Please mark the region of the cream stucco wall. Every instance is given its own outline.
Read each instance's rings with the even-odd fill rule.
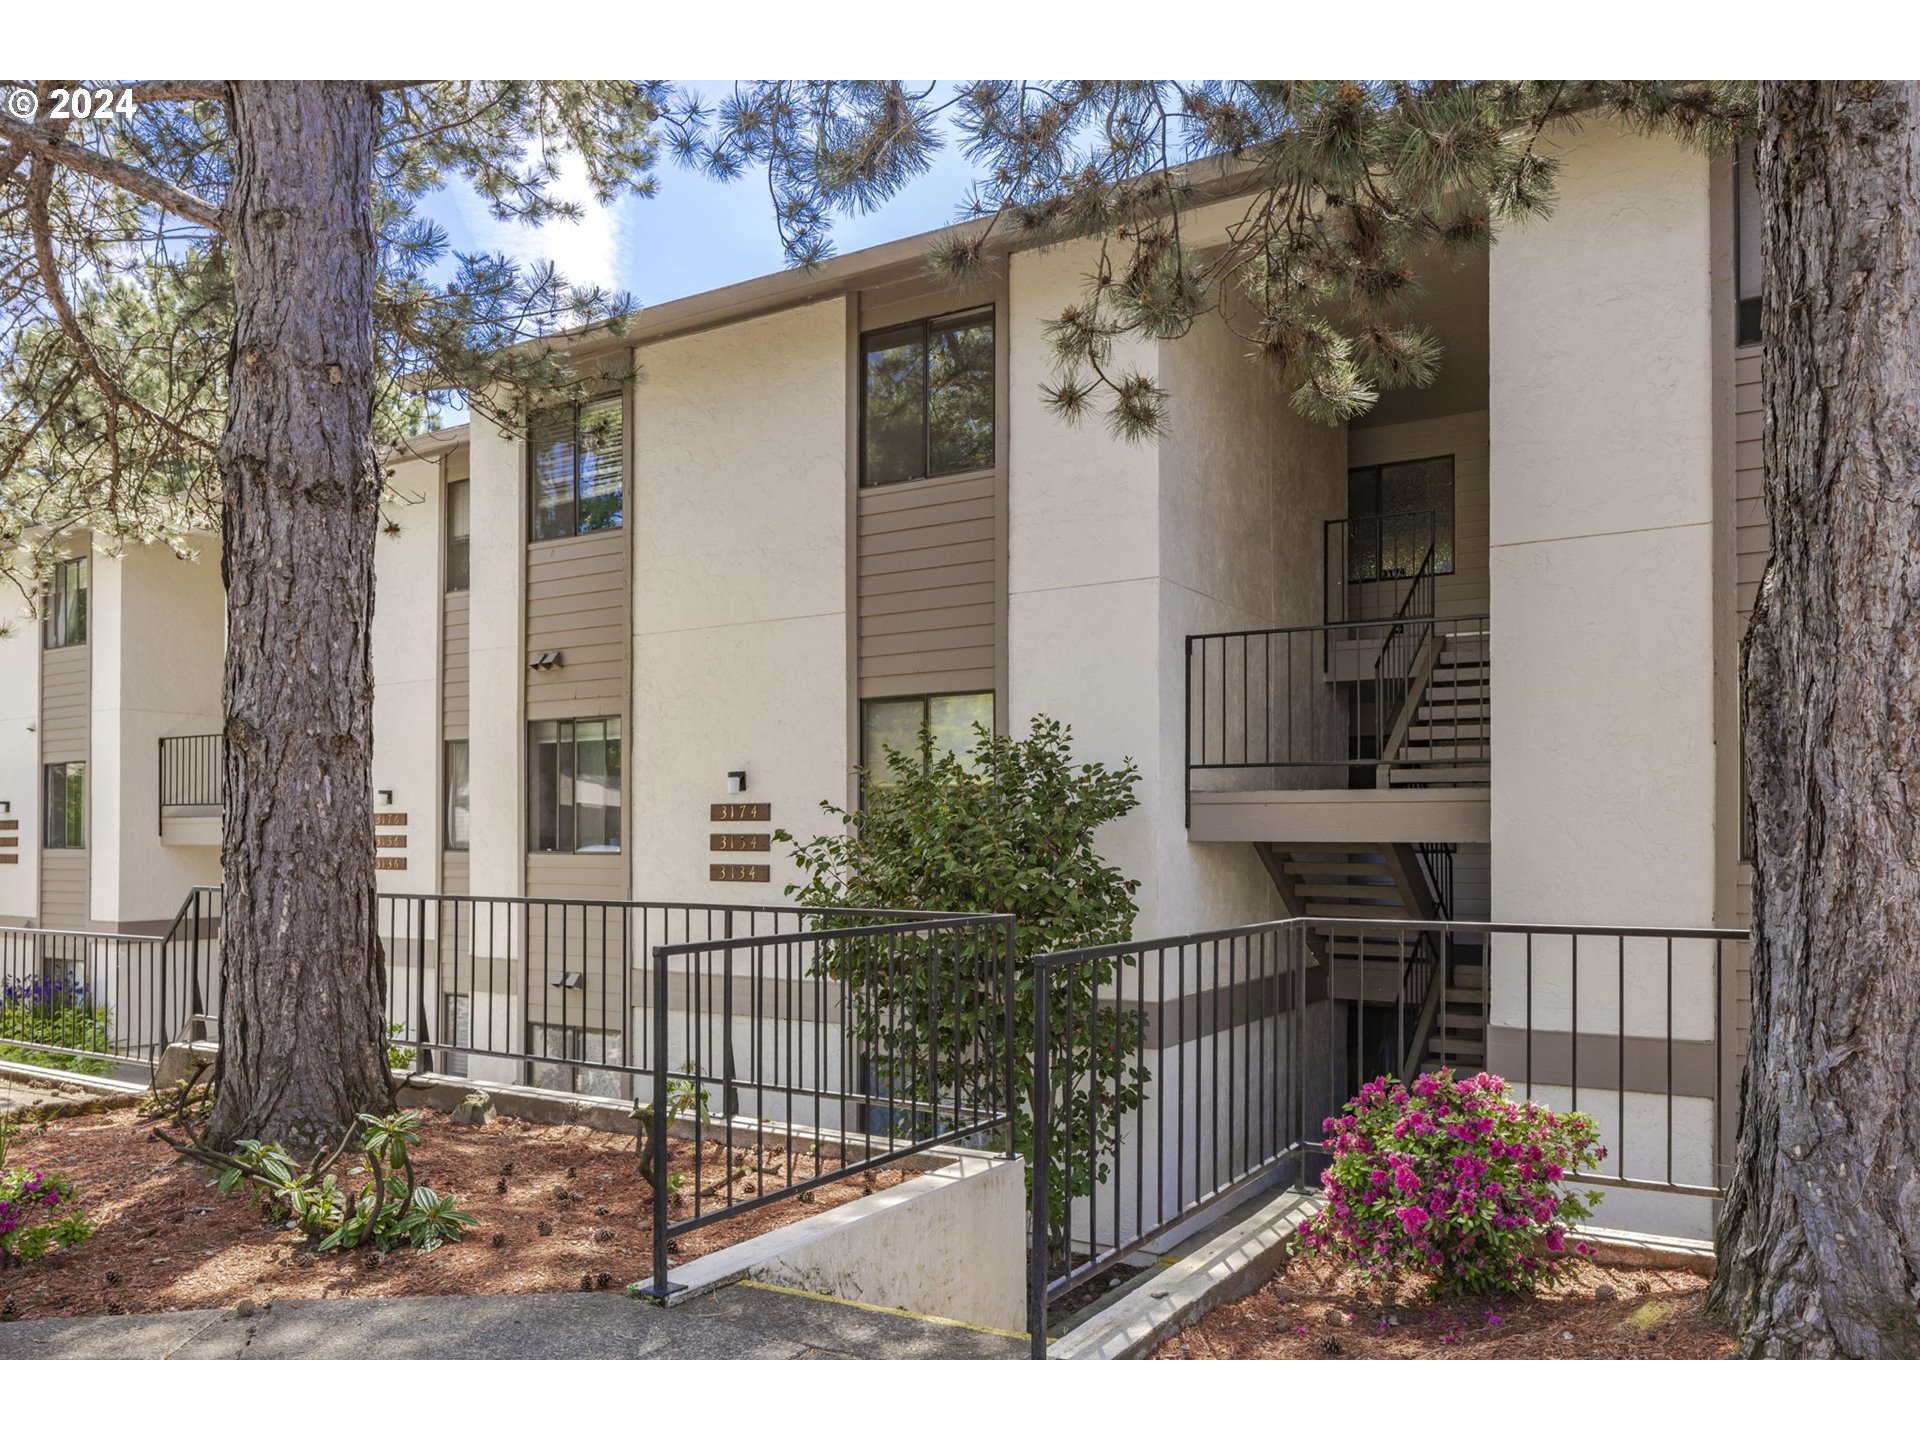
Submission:
[[[1092,252],[1088,245],[1014,255],[1009,272],[1009,667],[1007,715],[1011,732],[1021,734],[1037,713],[1072,725],[1077,757],[1116,766],[1130,757],[1150,773],[1159,771],[1163,715],[1159,467],[1158,445],[1116,440],[1097,419],[1070,426],[1045,409],[1039,389],[1052,375],[1043,323],[1079,297]],[[1181,822],[1178,811],[1169,816],[1157,774],[1144,774],[1139,809],[1100,835],[1105,858],[1142,883],[1137,934],[1156,933],[1162,877],[1157,855],[1160,827]],[[1116,346],[1115,367],[1157,372],[1157,345],[1125,340]]]
[[[219,885],[222,867],[218,845],[161,845],[158,831],[159,741],[162,736],[218,733],[221,729],[225,606],[217,538],[204,537],[194,560],[183,560],[162,547],[140,546],[114,557],[94,552],[91,599],[92,701],[89,785],[92,919],[104,925],[148,927],[172,919],[192,885]]]
[[[766,832],[767,824],[716,825],[709,820],[709,804],[729,800],[772,803],[773,824],[805,836],[821,829],[820,800],[844,801],[848,782],[846,304],[833,300],[646,347],[636,356],[644,378],[634,391],[635,473],[627,508],[634,535],[633,718],[626,753],[634,895],[642,899],[777,903],[795,872],[783,853],[722,855],[708,849],[711,832]],[[724,860],[771,864],[772,883],[715,883],[708,866]],[[733,770],[747,771],[747,791],[729,797],[725,777]]]
[[[0,836],[17,839],[17,845],[2,848],[18,857],[14,864],[0,864],[0,924],[18,924],[36,917],[38,906],[39,817],[38,812],[39,737],[37,731],[40,689],[40,628],[23,600],[10,590],[2,592],[8,602],[3,612],[9,633],[0,636],[0,800],[7,801],[11,810],[0,818],[16,822],[15,828],[0,831]]]
[[[1714,806],[1711,330],[1707,159],[1670,141],[1618,134],[1597,123],[1564,144],[1559,207],[1552,220],[1504,234],[1493,250],[1490,295],[1490,585],[1494,618],[1492,692],[1501,738],[1491,786],[1496,920],[1702,925],[1714,917]]]
[[[1081,757],[1114,765],[1129,757],[1141,767],[1140,808],[1100,837],[1104,853],[1142,883],[1136,934],[1152,935],[1269,919],[1280,913],[1274,888],[1248,845],[1192,845],[1185,829],[1185,637],[1191,633],[1319,621],[1321,522],[1338,513],[1344,484],[1344,434],[1293,416],[1284,395],[1223,323],[1209,317],[1178,342],[1123,344],[1114,365],[1142,369],[1171,393],[1168,429],[1157,442],[1115,440],[1098,419],[1070,427],[1042,405],[1039,386],[1052,375],[1043,323],[1079,296],[1094,252],[1085,245],[1014,256],[1010,277],[1010,712],[1016,732],[1038,712],[1072,724]]]
[[[394,466],[382,515],[399,529],[397,535],[384,529],[377,540],[372,659],[375,684],[372,777],[374,791],[392,790],[392,805],[375,804],[378,811],[405,813],[406,827],[381,827],[381,835],[405,835],[406,846],[380,850],[382,857],[405,857],[406,869],[379,871],[378,888],[382,894],[434,893],[438,890],[440,765],[439,690],[442,569],[441,463],[437,460],[414,460]]]
[[[477,416],[471,424],[471,481],[470,698],[469,751],[471,794],[470,892],[476,895],[517,895],[522,893],[525,860],[521,774],[524,736],[522,717],[525,690],[523,642],[526,526],[525,445],[519,438],[502,434],[493,422]],[[376,757],[384,740],[376,728]]]

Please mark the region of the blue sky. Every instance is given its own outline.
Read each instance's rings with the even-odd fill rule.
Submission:
[[[536,228],[494,221],[474,194],[457,183],[425,200],[422,209],[447,228],[454,250],[496,250],[522,260],[551,259],[570,281],[628,290],[641,305],[653,305],[785,268],[762,171],[725,185],[662,158],[657,168],[658,193],[651,198],[626,197],[607,207],[596,206],[577,175],[562,184],[587,206],[587,216],[578,224],[558,222]],[[834,228],[836,252],[844,253],[943,226],[955,219],[972,175],[968,163],[951,147],[942,151],[931,170],[878,212],[838,218]],[[696,88],[715,95],[730,82],[707,82]],[[463,414],[445,412],[442,423],[461,423]]]

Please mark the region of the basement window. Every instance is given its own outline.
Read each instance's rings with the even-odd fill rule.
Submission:
[[[870,487],[991,469],[995,462],[994,312],[992,306],[940,316],[867,334],[862,341],[861,437],[862,486]]]
[[[535,1023],[530,1026],[531,1053],[546,1058],[531,1065],[531,1083],[538,1088],[613,1097],[622,1094],[622,1076],[618,1073],[586,1068],[585,1064],[623,1064],[621,1037],[617,1032],[571,1025]]]
[[[622,527],[624,516],[624,401],[616,394],[536,413],[529,423],[529,443],[532,500],[531,539],[539,542]]]

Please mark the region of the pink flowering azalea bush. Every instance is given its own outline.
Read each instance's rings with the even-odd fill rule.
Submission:
[[[43,1257],[52,1247],[69,1248],[88,1239],[93,1230],[75,1202],[73,1186],[63,1175],[31,1166],[5,1168],[7,1134],[5,1126],[0,1126],[0,1269]]]
[[[1605,1159],[1594,1120],[1583,1113],[1557,1114],[1541,1104],[1514,1100],[1504,1079],[1484,1073],[1460,1079],[1446,1070],[1417,1078],[1410,1088],[1393,1078],[1374,1079],[1347,1104],[1341,1117],[1326,1122],[1334,1160],[1324,1176],[1325,1208],[1301,1229],[1308,1249],[1345,1263],[1365,1281],[1394,1283],[1416,1272],[1428,1273],[1442,1293],[1465,1294],[1527,1290],[1556,1283],[1574,1256],[1592,1253],[1589,1245],[1568,1242],[1568,1230],[1590,1216],[1600,1192],[1568,1189],[1564,1179]]]

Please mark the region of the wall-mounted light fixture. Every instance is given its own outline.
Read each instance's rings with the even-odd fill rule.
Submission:
[[[392,806],[394,799],[394,792],[391,788],[376,790],[377,802],[384,806]]]
[[[576,971],[566,971],[549,983],[552,988],[580,989],[584,987],[584,973]]]
[[[11,802],[6,800],[0,800],[0,814],[10,814],[11,810]]]
[[[727,793],[732,794],[744,793],[746,786],[746,772],[742,770],[727,772]]]
[[[543,671],[564,666],[564,656],[562,651],[542,651],[531,656],[528,663],[530,669]]]

